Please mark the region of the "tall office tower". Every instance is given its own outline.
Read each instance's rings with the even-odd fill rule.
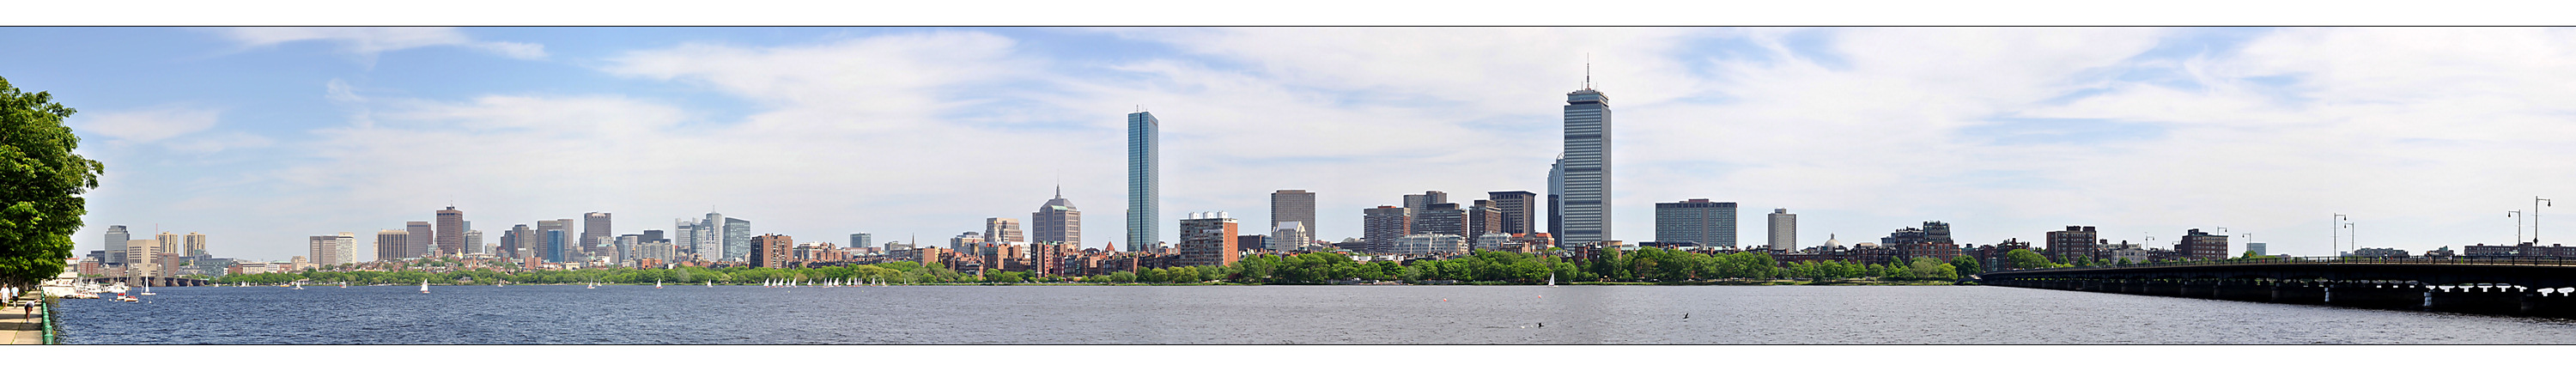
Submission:
[[[1418,213],[1422,211],[1432,204],[1448,203],[1446,192],[1436,191],[1427,191],[1423,194],[1409,194],[1403,196],[1404,203],[1403,207]]]
[[[558,241],[558,236],[572,236],[568,233],[570,224],[569,219],[559,219],[557,220],[540,220],[536,222],[535,237],[535,246],[528,247],[546,262],[559,263],[567,261],[560,249],[569,241]]]
[[[1468,231],[1466,221],[1467,211],[1460,208],[1459,204],[1442,202],[1426,204],[1424,208],[1413,212],[1412,223],[1410,234],[1435,234],[1459,236],[1466,236]]]
[[[1583,89],[1568,93],[1567,103],[1564,107],[1564,177],[1563,218],[1566,226],[1559,237],[1565,245],[1576,246],[1614,240],[1613,226],[1612,147],[1612,110],[1608,107],[1606,96],[1590,87],[1588,81]]]
[[[184,249],[184,256],[191,258],[212,258],[207,252],[207,245],[206,236],[197,232],[192,232],[182,237]]]
[[[120,225],[110,225],[105,233],[105,242],[101,250],[107,252],[104,263],[111,264],[124,264],[124,253],[131,235],[126,226]]]
[[[579,237],[568,228],[561,228],[541,231],[541,239],[549,262],[562,263],[582,261],[578,246],[573,242]]]
[[[2268,256],[2267,243],[2259,242],[2247,242],[2247,251],[2254,253],[2256,255]]]
[[[850,235],[850,247],[858,247],[863,248],[873,246],[872,235],[868,233],[854,233]]]
[[[984,235],[980,232],[969,231],[961,233],[960,236],[952,237],[949,242],[949,247],[961,254],[968,255],[986,255],[985,248],[989,245]]]
[[[1482,243],[1479,239],[1486,234],[1498,232],[1503,222],[1503,212],[1490,200],[1475,200],[1471,206],[1464,210],[1463,216],[1467,223],[1466,234],[1462,235],[1472,245]]]
[[[485,248],[484,237],[484,232],[477,230],[468,230],[461,234],[461,240],[460,253],[469,254],[481,254],[490,255],[494,253]]]
[[[987,242],[998,245],[1013,245],[1026,242],[1018,220],[1014,218],[1005,218],[995,217],[985,220],[985,234]]]
[[[749,241],[752,248],[746,258],[754,267],[775,268],[784,268],[790,262],[795,245],[791,237],[773,234],[766,234],[752,237]]]
[[[160,240],[129,240],[124,248],[127,258],[127,272],[134,272],[129,275],[149,277],[157,275],[160,270],[158,257],[164,246],[160,244]]]
[[[436,253],[442,256],[451,256],[469,252],[471,246],[467,245],[463,233],[470,228],[466,226],[463,212],[450,206],[443,210],[437,210],[435,214],[436,228],[434,242],[441,249]]]
[[[2055,262],[2065,263],[2070,261],[2074,258],[2094,258],[2101,253],[2098,246],[2100,241],[2096,227],[2092,226],[2068,226],[2062,231],[2051,231],[2046,233],[2045,254]]]
[[[1798,247],[1796,240],[1797,227],[1796,215],[1786,212],[1784,207],[1768,215],[1768,243],[1774,251],[1796,251]]]
[[[528,255],[527,250],[532,244],[525,242],[532,239],[533,230],[525,224],[518,224],[505,231],[500,243],[500,251],[496,252],[496,255],[516,260],[525,259]]]
[[[1371,252],[1392,251],[1401,237],[1412,234],[1412,214],[1408,209],[1389,205],[1364,210],[1364,243]]]
[[[1128,115],[1128,197],[1126,241],[1133,250],[1156,245],[1159,236],[1157,228],[1159,201],[1158,197],[1159,161],[1159,122],[1151,113],[1140,111]]]
[[[2216,235],[2205,233],[2197,229],[2190,229],[2175,246],[2174,251],[2180,256],[2188,259],[2201,260],[2215,260],[2228,258],[2228,252],[2230,245],[2227,235]]]
[[[1549,188],[1546,201],[1547,205],[1546,210],[1548,225],[1547,229],[1548,233],[1562,244],[1564,233],[1563,209],[1564,179],[1564,169],[1565,159],[1562,153],[1557,156],[1551,167],[1548,179]]]
[[[697,234],[695,230],[697,222],[693,220],[675,219],[675,225],[671,235],[674,248],[684,254],[695,254]]]
[[[621,262],[636,260],[635,247],[644,242],[642,234],[627,234],[615,237],[616,258]]]
[[[585,247],[587,252],[593,255],[606,256],[614,254],[614,236],[612,231],[611,214],[606,212],[591,212],[583,214],[583,227],[580,243]],[[604,249],[597,246],[612,246]]]
[[[1706,199],[1691,199],[1680,202],[1656,204],[1656,241],[1664,243],[1690,242],[1709,247],[1736,247],[1736,222],[1737,204],[1732,202],[1711,202]]]
[[[1269,239],[1267,249],[1275,251],[1290,251],[1302,249],[1314,239],[1313,235],[1305,228],[1303,222],[1297,221],[1286,221],[1277,223]]]
[[[1525,191],[1497,191],[1488,193],[1492,204],[1501,214],[1501,224],[1495,231],[1510,234],[1520,234],[1536,232],[1535,219],[1539,200],[1536,193]]]
[[[1030,219],[1032,236],[1031,242],[1059,242],[1079,247],[1081,242],[1081,212],[1069,200],[1062,197],[1059,186],[1055,197],[1049,200],[1033,213]],[[852,246],[868,246],[863,243]]]
[[[643,230],[640,235],[640,241],[644,242],[661,241],[666,239],[665,231],[661,230]]]
[[[375,247],[376,261],[395,261],[405,258],[410,245],[408,240],[409,232],[403,230],[385,229],[378,233]]]
[[[747,259],[751,246],[749,238],[751,237],[751,223],[745,220],[728,217],[724,219],[724,227],[721,232],[725,243],[726,260],[740,262]]]
[[[1304,235],[1310,239],[1295,241],[1297,245],[1302,246],[1321,234],[1316,232],[1318,225],[1316,221],[1316,197],[1314,193],[1303,190],[1278,190],[1271,194],[1270,205],[1269,225],[1276,227],[1288,222],[1297,222],[1306,228]]]
[[[436,243],[433,239],[435,233],[432,224],[427,221],[408,221],[405,229],[408,234],[404,248],[402,252],[404,258],[423,257],[431,254],[429,248],[431,244]]]
[[[1239,242],[1237,238],[1238,226],[1236,220],[1228,217],[1225,212],[1207,212],[1203,213],[1192,213],[1191,217],[1180,221],[1180,239],[1181,263],[1185,266],[1214,266],[1229,265],[1239,259]]]
[[[335,237],[335,250],[332,254],[337,258],[330,264],[348,264],[360,262],[357,258],[358,246],[362,243],[354,233],[350,232],[340,232]]]
[[[308,236],[308,255],[312,263],[326,266],[338,264],[337,248],[338,242],[337,236],[329,235]]]

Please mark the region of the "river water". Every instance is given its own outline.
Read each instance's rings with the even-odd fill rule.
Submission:
[[[300,291],[274,287],[167,287],[137,304],[102,300],[64,300],[62,321],[69,344],[1780,344],[2562,344],[2576,342],[2576,321],[2278,304],[1979,286],[937,286],[812,288],[600,286],[437,286],[425,295],[414,286],[350,287],[315,286]]]

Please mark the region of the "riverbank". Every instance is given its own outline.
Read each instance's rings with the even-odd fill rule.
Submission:
[[[31,292],[19,298],[8,301],[10,305],[0,312],[0,340],[9,345],[39,345],[46,344],[44,323],[44,315],[31,310],[45,310],[43,306],[28,307],[22,305],[26,303],[42,303],[42,298]]]

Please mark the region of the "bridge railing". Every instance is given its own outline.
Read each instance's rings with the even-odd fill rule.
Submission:
[[[2009,269],[1995,272],[2020,272],[2074,270],[2173,267],[2270,264],[2355,264],[2474,265],[2547,266],[2576,266],[2576,258],[2548,257],[2408,257],[2404,258],[2382,257],[2343,257],[2274,257],[2240,258],[2213,260],[2190,260],[2141,263],[2023,269]]]

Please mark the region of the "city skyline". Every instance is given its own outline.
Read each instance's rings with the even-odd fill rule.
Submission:
[[[2549,29],[2447,29],[1223,29],[1083,30],[1028,29],[640,30],[633,40],[612,41],[584,29],[32,29],[10,29],[4,45],[29,50],[82,50],[57,59],[0,61],[0,74],[83,110],[66,121],[88,140],[81,153],[116,165],[94,193],[77,251],[97,250],[109,224],[209,233],[213,254],[274,261],[305,252],[308,236],[390,229],[452,203],[486,229],[597,211],[676,219],[715,205],[762,223],[759,234],[834,236],[857,232],[944,236],[992,217],[1015,217],[1063,178],[1066,199],[1121,202],[1119,112],[1141,105],[1163,119],[1161,208],[1262,214],[1271,190],[1302,189],[1318,193],[1318,240],[1359,236],[1360,210],[1424,188],[1472,193],[1547,188],[1537,169],[1558,154],[1562,94],[1581,82],[1583,54],[1592,53],[1599,89],[1620,95],[1615,204],[1613,240],[1651,241],[1652,203],[1697,197],[1736,201],[1746,210],[1799,209],[1801,242],[1836,234],[1870,236],[1930,219],[1959,223],[1958,242],[1988,244],[2077,225],[2102,226],[2102,239],[2172,242],[2187,228],[2248,233],[2276,254],[2329,255],[2330,214],[2352,215],[2363,247],[2427,248],[2508,241],[2518,227],[2498,210],[2531,212],[2528,197],[2553,197],[2569,175],[2547,164],[2495,160],[2561,156],[2554,114],[2535,111],[2564,73],[2529,66],[2507,46],[2447,43],[2450,39],[2507,40],[2576,51]],[[755,173],[826,179],[808,184],[751,184]],[[523,162],[586,164],[572,169],[518,166]],[[2551,230],[2557,209],[2542,209],[2539,229]],[[1161,212],[1155,224],[1174,229],[1180,216]],[[1493,42],[1438,43],[1464,34]]]

